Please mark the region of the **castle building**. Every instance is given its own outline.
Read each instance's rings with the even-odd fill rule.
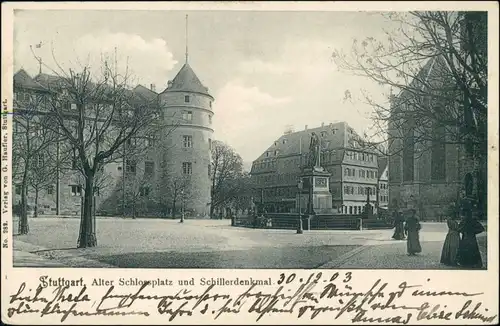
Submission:
[[[118,150],[124,159],[114,160],[104,165],[103,180],[97,182],[95,191],[97,215],[115,215],[130,214],[133,205],[133,215],[146,216],[164,216],[184,210],[188,216],[201,218],[208,217],[211,199],[210,194],[211,146],[213,132],[212,123],[213,115],[212,104],[214,99],[186,61],[173,80],[168,82],[167,88],[159,94],[155,92],[153,87],[149,88],[139,85],[131,91],[136,97],[145,101],[158,100],[161,108],[156,122],[159,127],[154,129],[154,134],[140,135],[129,140]],[[80,215],[84,188],[83,178],[71,160],[57,165],[57,173],[51,180],[47,180],[36,189],[36,195],[32,186],[28,185],[27,193],[29,212],[33,213],[35,204],[39,215]],[[23,113],[34,108],[32,102],[34,98],[42,98],[50,96],[51,85],[57,84],[60,77],[41,73],[32,79],[22,68],[14,76],[14,110],[21,118]],[[18,121],[14,117],[13,130],[13,146],[21,150],[26,139],[35,139],[40,131],[35,130],[33,134],[26,134]],[[48,148],[49,154],[59,157],[71,152],[71,146],[63,142],[52,143]],[[21,191],[19,174],[14,173],[13,205],[19,204]],[[49,113],[44,108],[45,99],[36,104],[35,115],[40,118]],[[140,155],[128,154],[133,152],[132,147],[143,147]],[[14,150],[13,155],[23,155]],[[41,158],[34,158],[43,164]]]
[[[361,214],[369,196],[374,212],[377,212],[378,161],[376,152],[368,147],[364,143],[354,130],[346,122],[338,122],[311,129],[307,129],[296,132],[287,132],[274,142],[252,163],[251,176],[255,190],[254,202],[262,205],[267,212],[287,213],[295,212],[296,195],[298,191],[298,181],[308,159],[310,139],[313,132],[319,136],[321,145],[321,166],[330,173],[330,191],[332,195],[332,206],[336,214]]]

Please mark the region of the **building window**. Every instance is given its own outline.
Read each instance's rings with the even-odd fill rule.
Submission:
[[[406,131],[405,136],[403,142],[403,181],[414,181],[414,153],[415,149],[414,138],[413,130],[410,129]]]
[[[52,195],[54,191],[54,187],[53,185],[49,185],[47,188],[47,193],[48,195]]]
[[[149,176],[154,174],[154,162],[150,161],[145,161],[145,170],[144,168],[145,175],[149,175]]]
[[[151,191],[149,186],[143,186],[139,188],[139,195],[142,197],[147,197],[149,196]]]
[[[133,173],[137,172],[136,171],[136,161],[132,160],[126,160],[126,172]]]
[[[192,163],[190,162],[183,162],[182,164],[182,168],[183,174],[187,175],[191,175],[192,173]]]
[[[99,197],[100,195],[100,187],[96,186],[94,187],[94,191],[93,195]]]
[[[76,111],[77,110],[77,106],[76,103],[71,103],[70,105],[70,109]]]
[[[145,139],[145,146],[147,147],[151,147],[155,145],[155,137],[153,136],[147,136]]]
[[[325,137],[326,136],[326,132],[324,131],[323,131],[320,133],[321,137]]]
[[[184,97],[184,101],[185,103],[189,103],[190,101],[190,96],[189,95],[185,95]]]
[[[191,148],[192,146],[192,136],[190,135],[184,135],[183,138],[183,147],[186,148]]]
[[[72,167],[70,168],[75,169],[79,168],[78,167],[78,159],[76,151],[76,149],[73,149],[72,163]]]
[[[445,137],[445,131],[443,127],[433,127],[433,132],[431,152],[431,180],[436,181],[446,180],[446,149],[444,141]]]
[[[192,111],[183,111],[182,116],[182,118],[183,120],[191,122],[192,120]]]
[[[275,156],[278,156],[279,154],[279,150],[275,150],[274,153]]]
[[[284,144],[288,143],[287,142],[287,139],[283,139],[282,142]]]
[[[344,172],[344,176],[348,176],[349,174],[349,168],[345,168]]]
[[[81,196],[82,192],[80,191],[82,191],[82,187],[79,185],[73,185],[69,186],[71,187],[71,192],[72,196]]]

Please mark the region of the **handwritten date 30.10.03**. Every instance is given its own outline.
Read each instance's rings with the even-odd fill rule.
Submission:
[[[26,284],[22,283],[16,293],[11,295],[7,314],[11,318],[16,315],[25,314],[35,314],[41,317],[52,315],[60,316],[60,321],[64,322],[70,317],[101,316],[119,316],[134,315],[147,317],[155,315],[165,315],[171,321],[177,318],[201,315],[216,319],[225,314],[254,315],[257,322],[267,315],[286,314],[293,318],[304,318],[315,319],[321,314],[333,319],[343,319],[358,323],[375,322],[398,324],[407,324],[411,321],[428,320],[454,320],[458,319],[474,321],[491,322],[498,317],[490,313],[480,300],[481,293],[473,293],[446,291],[426,291],[423,285],[410,285],[406,282],[402,282],[396,286],[378,279],[365,289],[353,289],[353,275],[349,272],[343,274],[335,273],[327,278],[320,272],[310,274],[308,278],[300,278],[294,273],[280,275],[274,286],[264,286],[253,284],[236,294],[227,294],[227,288],[211,285],[207,287],[185,288],[166,294],[153,293],[148,281],[131,292],[129,287],[121,289],[110,286],[103,295],[91,298],[86,285],[72,287],[67,285],[62,285],[51,289],[40,286],[34,291],[26,288]],[[436,297],[454,297],[454,301],[461,299],[464,303],[452,309],[445,305],[429,303]],[[146,308],[153,306],[157,309]],[[411,306],[404,303],[411,302]]]

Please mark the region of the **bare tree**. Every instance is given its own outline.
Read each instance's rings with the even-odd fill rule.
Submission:
[[[227,205],[241,193],[242,190],[241,183],[237,180],[243,176],[243,162],[241,156],[235,152],[233,148],[220,141],[214,141],[212,144],[212,166],[211,177],[212,181],[211,198],[210,217],[214,219],[214,211]]]
[[[415,142],[421,144],[421,148],[428,149],[431,141],[441,141],[454,144],[467,144],[478,148],[477,155],[483,155],[481,148],[486,144],[487,82],[486,26],[486,13],[435,12],[388,13],[383,15],[393,22],[399,22],[399,29],[387,32],[384,39],[367,38],[363,40],[354,40],[349,54],[337,49],[333,54],[333,59],[339,68],[359,76],[367,77],[391,89],[384,100],[375,101],[372,94],[362,90],[363,100],[374,107],[373,125],[373,136],[379,136],[380,141],[390,145],[393,141],[405,138],[405,133],[409,128],[416,135]],[[444,138],[432,131],[440,128],[451,136]],[[388,127],[396,132],[387,135],[386,131]],[[399,94],[398,99],[394,98],[393,94]]]
[[[79,72],[64,69],[58,65],[57,69],[51,70],[56,77],[56,81],[46,84],[52,94],[48,106],[48,111],[55,121],[52,127],[53,131],[58,133],[66,139],[69,147],[74,153],[76,168],[85,180],[84,190],[83,211],[81,218],[79,237],[77,244],[78,248],[92,247],[97,245],[93,216],[93,201],[96,176],[106,163],[116,159],[126,141],[155,125],[155,119],[160,113],[158,97],[148,99],[130,90],[132,79],[127,67],[124,73],[119,73],[116,64],[113,68],[105,61],[102,66],[101,73],[92,72],[89,66],[82,66]]]
[[[28,184],[34,191],[34,211],[33,216],[38,218],[38,210],[39,194],[41,190],[47,190],[52,189],[57,179],[57,162],[54,158],[56,157],[49,150],[45,150],[39,152],[34,158],[31,163],[31,166],[29,170]]]
[[[376,100],[373,95],[365,90],[361,90],[362,100],[373,107],[373,122],[372,134],[367,137],[379,140],[371,144],[385,143],[391,156],[405,156],[410,150],[416,157],[428,151],[442,149],[444,145],[454,145],[464,147],[467,153],[472,157],[483,175],[487,152],[487,12],[452,12],[434,11],[429,12],[388,13],[382,15],[390,21],[398,24],[398,28],[384,33],[385,37],[381,39],[370,37],[360,40],[354,40],[352,47],[348,53],[337,49],[333,54],[333,60],[340,69],[359,76],[367,77],[388,89],[383,100]],[[479,187],[485,188],[485,183]]]
[[[29,230],[28,219],[28,208],[27,199],[29,183],[30,179],[37,178],[43,178],[43,175],[36,175],[42,171],[34,170],[35,166],[43,168],[43,162],[36,161],[58,140],[58,135],[45,126],[50,123],[51,119],[44,114],[47,94],[41,90],[35,91],[32,89],[24,89],[21,87],[16,87],[16,92],[14,102],[15,111],[14,118],[13,149],[14,177],[20,179],[21,183],[21,198],[20,207],[19,230],[19,234],[28,234]]]

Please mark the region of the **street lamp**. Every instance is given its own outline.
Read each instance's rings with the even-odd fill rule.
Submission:
[[[298,195],[299,193],[298,200],[298,223],[297,234],[303,234],[303,229],[301,215],[301,195],[303,187],[303,183],[302,179],[299,179],[297,187],[298,187]]]
[[[184,195],[184,191],[182,189],[181,192],[181,202],[182,200],[181,205],[182,205],[181,210],[181,218],[180,223],[184,223],[185,211]]]

